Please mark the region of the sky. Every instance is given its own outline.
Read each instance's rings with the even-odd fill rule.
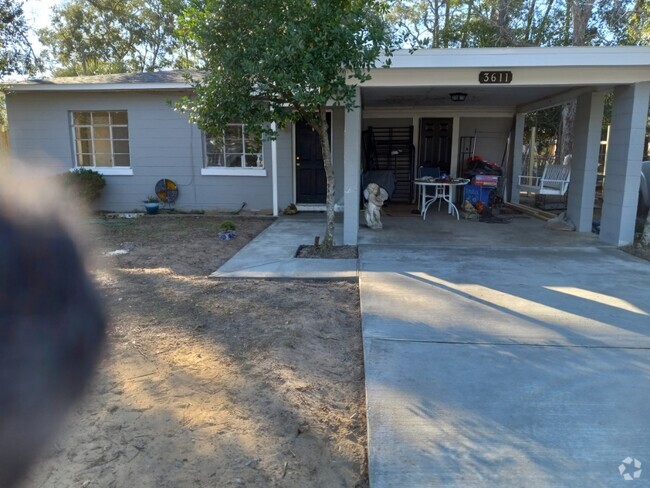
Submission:
[[[25,17],[29,25],[33,26],[37,28],[41,28],[49,26],[49,20],[51,8],[54,5],[62,3],[63,0],[24,0],[23,5],[23,9],[25,13]]]

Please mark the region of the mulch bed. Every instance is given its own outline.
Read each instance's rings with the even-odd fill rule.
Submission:
[[[321,246],[307,245],[300,245],[297,251],[295,257],[300,258],[310,258],[333,259],[358,259],[358,251],[356,246],[334,246],[330,248],[325,248]]]

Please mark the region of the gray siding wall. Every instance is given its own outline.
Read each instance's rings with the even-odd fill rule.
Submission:
[[[203,134],[195,125],[189,124],[185,115],[176,112],[168,105],[168,100],[178,100],[181,94],[138,92],[133,93],[15,93],[8,96],[7,101],[12,156],[27,165],[39,166],[52,173],[61,173],[74,167],[74,156],[69,116],[69,111],[84,110],[127,110],[129,119],[129,136],[132,176],[105,176],[107,184],[97,208],[107,210],[122,210],[142,209],[142,199],[153,193],[156,182],[162,178],[172,179],[179,187],[179,197],[176,203],[177,209],[236,210],[246,201],[246,209],[270,211],[272,207],[272,184],[271,143],[264,143],[264,157],[267,176],[201,176],[204,158]],[[278,141],[278,177],[281,204],[285,202],[292,172],[291,157],[287,158],[287,146],[291,147],[291,137],[286,137],[285,130]]]
[[[366,130],[370,127],[409,127],[413,125],[413,118],[402,118],[396,117],[394,118],[364,118],[363,121],[362,130]]]

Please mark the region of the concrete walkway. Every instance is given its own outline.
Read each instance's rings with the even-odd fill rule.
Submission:
[[[324,236],[325,226],[325,217],[321,214],[308,214],[290,217],[282,217],[277,220],[250,242],[210,277],[217,278],[254,278],[279,279],[358,279],[358,261],[354,259],[310,259],[294,258],[299,245],[313,244],[315,236]],[[342,242],[342,225],[337,225],[335,235],[335,244]]]
[[[360,286],[369,430],[369,467],[371,487],[610,487],[625,484],[625,474],[633,477],[630,486],[650,486],[650,264],[612,248],[599,246],[595,235],[545,231],[540,221],[524,218],[507,225],[457,221],[443,215],[423,221],[405,216],[385,217],[382,233],[360,228]],[[278,220],[214,275],[222,277],[313,278],[356,276],[356,261],[340,263],[330,260],[298,260],[291,257],[302,238],[311,241],[324,222],[322,217]],[[641,473],[634,465],[633,458],[642,463]]]

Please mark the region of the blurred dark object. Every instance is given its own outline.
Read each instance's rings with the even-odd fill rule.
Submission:
[[[87,275],[79,252],[69,233],[54,214],[34,216],[18,211],[0,203],[0,487],[14,486],[26,472],[30,465],[59,426],[66,411],[82,392],[90,377],[99,358],[105,332],[105,322],[99,299]]]

